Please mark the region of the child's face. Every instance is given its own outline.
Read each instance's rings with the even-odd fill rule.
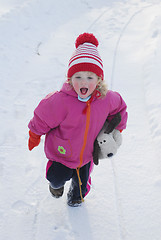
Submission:
[[[93,93],[93,92],[96,88],[98,81],[98,77],[95,73],[91,72],[82,71],[74,74],[71,79],[73,87],[76,92],[79,96],[80,97],[84,99],[85,98],[86,98]]]

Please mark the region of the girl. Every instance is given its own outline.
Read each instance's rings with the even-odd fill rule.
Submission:
[[[103,64],[97,48],[98,41],[93,34],[84,33],[77,38],[75,43],[76,49],[69,62],[67,75],[68,79],[64,84],[61,90],[58,92],[50,94],[40,102],[38,106],[35,110],[33,119],[29,122],[29,141],[28,145],[30,150],[39,145],[40,141],[41,135],[46,135],[45,142],[45,153],[48,160],[46,176],[49,182],[49,189],[53,197],[60,198],[63,194],[65,182],[72,179],[70,188],[67,197],[67,202],[69,206],[80,206],[89,190],[90,173],[93,165],[93,161],[92,154],[94,141],[104,124],[107,117],[111,117],[120,111],[122,119],[120,123],[117,127],[118,131],[126,128],[127,114],[126,109],[126,105],[121,96],[116,92],[107,90],[104,83]]]

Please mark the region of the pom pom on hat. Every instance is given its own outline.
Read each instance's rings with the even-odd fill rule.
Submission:
[[[77,39],[76,40],[75,45],[77,49],[79,45],[86,43],[90,43],[96,46],[96,48],[99,44],[98,41],[95,36],[91,33],[84,33],[80,35],[79,35]]]
[[[94,73],[103,80],[104,75],[103,72],[103,63],[98,51],[97,47],[99,44],[97,38],[91,33],[84,33],[80,35],[77,38],[75,43],[76,49],[73,54],[69,62],[67,75],[69,80],[76,72],[85,71],[89,71]]]

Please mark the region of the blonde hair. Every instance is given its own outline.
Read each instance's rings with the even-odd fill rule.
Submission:
[[[98,77],[98,82],[96,88],[96,90],[100,92],[100,94],[99,98],[102,98],[106,96],[108,89],[107,85],[104,80],[103,81],[101,77]],[[71,78],[68,78],[67,83],[70,84],[70,85],[73,89],[73,86]]]
[[[101,77],[98,77],[98,83],[96,89],[97,90],[101,93],[100,99],[101,98],[102,98],[106,96],[108,89],[107,85],[104,80],[103,81]]]

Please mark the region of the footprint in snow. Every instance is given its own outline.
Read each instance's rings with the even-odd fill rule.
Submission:
[[[56,225],[53,230],[54,230],[54,235],[55,239],[64,239],[64,236],[66,236],[66,239],[69,240],[74,240],[75,238],[73,232],[68,229],[62,228],[64,227],[58,228]]]
[[[12,209],[17,212],[19,213],[23,213],[28,214],[32,211],[34,206],[26,203],[24,201],[20,200],[17,201],[12,204]]]

